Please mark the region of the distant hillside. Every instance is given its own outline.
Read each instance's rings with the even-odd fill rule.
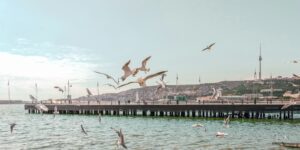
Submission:
[[[213,93],[212,88],[223,88],[223,95],[240,95],[247,94],[255,92],[259,92],[262,89],[269,89],[271,81],[273,82],[273,89],[282,89],[284,92],[276,92],[273,94],[280,97],[285,91],[289,90],[295,92],[299,90],[288,82],[292,82],[300,85],[300,80],[295,80],[290,78],[282,79],[264,80],[263,84],[256,83],[252,80],[238,81],[225,81],[214,83],[208,83],[197,85],[168,85],[165,90],[158,93],[156,91],[157,86],[150,86],[142,88],[132,89],[118,93],[108,93],[100,95],[100,99],[110,101],[118,100],[122,101],[129,100],[135,100],[136,92],[140,93],[139,94],[139,98],[145,100],[157,100],[167,95],[175,95],[177,94],[182,95],[186,95],[190,99],[196,99],[196,97],[210,95]],[[87,97],[80,97],[77,99],[83,100],[87,100]],[[95,100],[96,95],[88,98],[91,100]],[[267,94],[269,93],[264,93]]]

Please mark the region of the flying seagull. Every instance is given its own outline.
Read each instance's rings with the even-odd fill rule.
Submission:
[[[58,86],[54,86],[54,88],[58,89],[59,91],[63,93],[64,91],[62,88]]]
[[[115,131],[118,135],[119,139],[118,137],[117,144],[122,146],[123,148],[127,149],[127,146],[125,144],[124,136],[122,132],[122,129],[118,130],[115,129],[111,127],[111,129]]]
[[[286,109],[291,106],[296,104],[296,102],[292,101],[290,101],[290,102],[282,106],[281,109],[282,110]]]
[[[87,133],[84,128],[82,124],[81,125],[81,129],[84,134],[87,135]]]
[[[224,125],[228,127],[228,126],[230,119],[230,115],[227,115],[229,116],[225,119],[224,120]]]
[[[213,43],[211,44],[202,50],[202,51],[211,50],[212,46],[216,45],[214,44],[216,43]]]
[[[29,94],[29,98],[33,101],[31,102],[37,102],[37,100],[34,96],[30,95]]]
[[[146,67],[148,60],[152,57],[150,56],[146,58],[142,61],[142,66],[137,69],[140,71],[144,71],[145,73],[150,71],[150,68],[146,68]]]
[[[144,78],[140,78],[136,81],[132,81],[121,85],[117,87],[120,88],[127,85],[134,83],[138,83],[141,87],[145,87],[146,86],[146,82],[147,80],[160,75],[165,73],[168,71],[162,71],[158,72],[154,74],[149,75]]]
[[[96,71],[94,71],[95,73],[100,74],[106,76],[107,79],[111,79],[112,80],[118,85],[119,84],[119,80],[117,81],[116,79],[109,75],[108,74]]]
[[[86,90],[88,95],[87,96],[89,97],[93,95],[89,89],[87,87]]]
[[[16,123],[12,123],[11,125],[10,123],[10,130],[12,134],[14,128],[16,125]]]
[[[121,78],[122,81],[126,80],[126,78],[127,78],[134,73],[137,74],[134,72],[138,70],[136,68],[135,71],[131,70],[129,66],[129,65],[131,61],[130,60],[124,64],[122,68],[122,69],[124,72],[124,74]]]
[[[288,82],[294,87],[299,87],[300,85],[292,83],[293,82]]]
[[[157,92],[161,89],[165,89],[166,87],[166,82],[164,80],[164,76],[165,78],[166,74],[162,74],[159,82],[155,82],[158,83],[158,88],[157,86],[156,92]]]
[[[295,78],[300,79],[300,76],[299,76],[295,74],[293,74],[293,78],[294,76]]]

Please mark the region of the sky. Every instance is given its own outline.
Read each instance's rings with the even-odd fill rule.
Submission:
[[[131,85],[120,90],[115,90],[103,85],[109,82],[105,77],[94,74],[95,70],[107,73],[117,78],[122,76],[121,66],[127,61],[131,60],[130,67],[134,68],[139,66],[142,60],[148,56],[152,56],[148,64],[151,69],[149,74],[164,70],[168,71],[166,81],[170,84],[176,84],[176,73],[179,77],[178,84],[198,84],[198,78],[201,77],[201,83],[216,82],[227,80],[243,80],[252,79],[254,71],[258,69],[258,59],[260,42],[262,49],[262,75],[264,79],[273,76],[290,76],[294,73],[300,73],[300,64],[293,64],[288,62],[300,59],[299,37],[300,33],[300,1],[296,0],[242,0],[124,0],[91,0],[87,1],[79,0],[32,0],[20,1],[2,0],[0,6],[0,99],[8,99],[8,89],[7,84],[9,79],[10,85],[11,99],[29,100],[29,94],[35,95],[35,82],[38,86],[38,99],[62,98],[61,94],[52,87],[57,86],[66,86],[68,79],[72,85],[71,90],[72,97],[87,96],[85,88],[89,88],[95,95],[97,80],[100,84],[100,93],[116,92],[139,87],[135,85]],[[214,42],[216,43],[211,52],[201,52],[203,48]],[[146,84],[155,85],[156,78]],[[138,77],[144,77],[146,73],[138,73]],[[137,80],[131,76],[127,81]]]

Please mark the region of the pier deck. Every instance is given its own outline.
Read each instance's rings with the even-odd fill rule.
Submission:
[[[190,104],[139,104],[134,104],[129,104],[44,104],[49,108],[49,112],[43,112],[46,113],[53,114],[55,105],[60,114],[82,114],[99,115],[97,114],[106,115],[112,115],[135,116],[139,115],[144,116],[164,116],[187,117],[218,117],[222,118],[229,115],[233,118],[266,118],[289,119],[294,119],[294,112],[300,112],[300,104],[291,105],[287,108],[283,110],[281,108],[285,105],[276,103],[270,104],[230,104],[214,103],[204,104],[200,103]],[[25,110],[28,110],[28,113],[41,113],[35,108],[35,104],[27,103],[25,106]]]

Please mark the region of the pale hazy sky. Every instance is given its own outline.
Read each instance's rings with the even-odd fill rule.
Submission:
[[[86,95],[85,88],[90,88],[92,92],[96,94],[96,81],[99,81],[101,85],[107,82],[105,78],[93,73],[93,70],[103,71],[111,74],[116,77],[120,77],[122,73],[121,67],[127,60],[131,59],[133,68],[139,65],[141,60],[150,55],[152,56],[149,65],[152,72],[163,70],[169,70],[167,80],[169,84],[175,84],[175,77],[178,72],[180,84],[196,84],[200,75],[202,82],[215,82],[223,80],[240,80],[252,78],[254,70],[258,68],[259,43],[262,42],[263,64],[263,77],[276,76],[289,76],[293,73],[300,73],[300,64],[292,64],[287,62],[296,59],[300,59],[300,1],[296,0],[208,0],[71,0],[30,0],[22,1],[2,0],[0,6],[0,99],[7,99],[7,79],[11,82],[12,99],[19,99],[28,100],[28,94],[34,94],[34,83],[38,82],[39,92],[39,98],[45,99],[61,97],[59,93],[52,86],[64,86],[69,78],[73,85],[71,93],[75,97]],[[212,52],[202,52],[200,51],[212,42],[217,42]],[[114,91],[107,87],[101,86],[101,93]],[[155,79],[148,84],[155,85]],[[143,72],[138,76],[144,76]],[[129,82],[135,78],[129,78]],[[138,86],[128,86],[132,88]]]

